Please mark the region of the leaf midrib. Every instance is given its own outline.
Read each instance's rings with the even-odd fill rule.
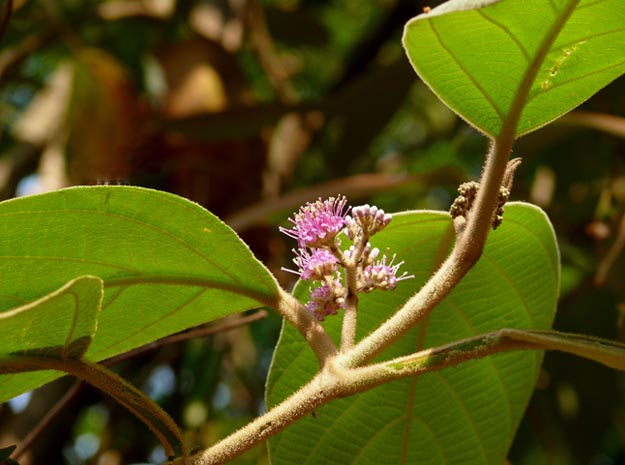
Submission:
[[[514,95],[509,109],[505,117],[502,121],[502,126],[499,132],[497,139],[515,138],[515,134],[524,108],[527,103],[531,90],[536,80],[538,74],[548,54],[560,33],[572,15],[580,0],[571,0],[563,9],[561,12],[556,12],[554,22],[542,40]]]
[[[453,224],[449,222],[448,216],[445,221],[450,223],[445,227],[440,236],[439,244],[437,248],[431,264],[431,269],[432,273],[440,267],[445,260],[455,239]],[[406,463],[409,445],[410,432],[412,425],[412,415],[408,414],[405,419],[404,432],[401,445],[400,462],[402,465]],[[424,348],[425,341],[429,321],[429,317],[426,317],[425,321],[418,325],[415,352]],[[410,381],[407,406],[407,412],[411,413],[414,407],[414,403],[419,377],[415,377]]]

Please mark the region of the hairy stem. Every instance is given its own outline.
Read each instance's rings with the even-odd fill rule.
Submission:
[[[381,384],[446,368],[471,360],[480,359],[497,353],[515,350],[556,350],[588,358],[610,367],[625,370],[625,345],[586,336],[573,335],[549,331],[501,329],[422,351],[406,356],[364,367],[346,368],[350,361],[348,355],[339,355],[308,383],[298,391],[260,417],[208,449],[187,459],[186,465],[218,465],[233,459],[260,442],[281,431],[289,425],[332,399],[362,392]],[[179,459],[173,465],[183,465]]]
[[[292,295],[284,290],[280,289],[280,297],[276,310],[299,331],[306,340],[318,358],[319,364],[322,367],[326,364],[327,360],[338,353],[338,349],[319,321]]]
[[[357,322],[358,296],[350,290],[348,290],[348,294],[345,300],[344,314],[342,327],[340,351],[343,353],[350,351],[354,346],[356,332]]]
[[[364,247],[359,243],[357,248],[345,265],[345,279],[347,291],[347,295],[345,299],[344,314],[342,325],[340,350],[343,354],[349,351],[354,347],[356,333],[357,323],[358,300],[357,277],[357,263],[362,255]]]
[[[358,344],[350,354],[350,366],[361,366],[394,342],[403,335],[419,321],[426,316],[447,296],[479,259],[492,224],[493,216],[497,206],[500,188],[504,182],[509,158],[516,136],[517,127],[531,87],[550,48],[573,11],[578,2],[566,6],[565,12],[545,35],[536,55],[532,61],[519,85],[509,111],[502,123],[501,131],[492,142],[481,178],[477,197],[462,233],[449,257],[427,283],[404,306],[377,329]]]
[[[349,367],[362,366],[403,335],[436,307],[454,288],[479,259],[491,227],[493,215],[497,206],[500,186],[503,182],[509,156],[514,140],[514,132],[510,132],[506,137],[494,142],[488,154],[478,195],[465,229],[449,257],[421,289],[397,312],[372,333],[358,343],[349,355]]]
[[[380,384],[412,376],[417,376],[432,371],[437,371],[467,361],[481,358],[498,353],[514,350],[554,350],[579,356],[625,372],[625,344],[585,335],[580,335],[547,330],[524,330],[503,328],[499,330],[471,337],[384,362],[352,370],[354,377],[363,385],[371,387],[370,383]]]
[[[215,465],[225,463],[243,453],[262,441],[277,433],[331,399],[338,397],[343,390],[337,376],[330,375],[327,369],[322,371],[303,387],[279,404],[271,408],[268,412],[252,421],[242,428],[211,447],[189,458],[186,462],[176,461],[173,465],[191,464],[196,465]]]
[[[194,465],[201,465],[223,463],[277,432],[316,407],[333,398],[361,392],[381,383],[440,369],[471,359],[483,357],[506,350],[552,348],[560,351],[562,346],[551,346],[541,339],[513,339],[508,333],[498,332],[463,341],[441,348],[415,354],[409,359],[399,361],[400,365],[379,364],[363,366],[429,314],[455,287],[480,258],[496,211],[501,186],[510,182],[506,177],[508,161],[516,135],[517,127],[531,87],[552,44],[579,2],[567,4],[564,12],[546,33],[516,92],[508,113],[502,121],[501,130],[492,143],[486,159],[476,200],[468,216],[466,226],[457,240],[452,252],[430,279],[407,303],[377,329],[349,350],[344,350],[336,357],[336,348],[323,329],[308,321],[300,322],[297,311],[298,305],[284,297],[279,305],[288,307],[281,311],[300,331],[315,351],[322,367],[321,373],[297,393],[236,433],[202,453],[198,461],[193,461]],[[352,339],[352,315],[348,317],[348,329],[343,328],[343,347]],[[341,383],[333,379],[332,366],[341,368],[349,382]],[[316,387],[316,383],[327,374],[330,380],[324,385],[332,387],[332,392]]]

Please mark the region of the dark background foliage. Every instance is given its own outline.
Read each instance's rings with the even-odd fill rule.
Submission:
[[[341,192],[353,202],[372,202],[390,212],[408,209],[448,209],[459,183],[478,178],[487,141],[455,116],[418,80],[406,61],[400,42],[404,22],[435,3],[418,0],[3,0],[1,12],[5,19],[0,45],[0,197],[4,199],[79,184],[106,183],[140,185],[173,192],[200,203],[232,225],[288,288],[294,278],[281,270],[293,245],[276,230],[300,203]],[[625,240],[625,120],[607,117],[625,114],[625,81],[620,78],[570,115],[518,141],[515,155],[524,158],[511,197],[540,204],[550,215],[559,237],[563,267],[561,301],[555,328],[623,340],[625,304],[624,261],[619,254]],[[184,428],[191,444],[206,446],[263,411],[263,384],[281,321],[272,314],[247,326],[173,344],[163,344],[114,364],[115,370],[155,398]],[[625,387],[622,375],[571,356],[549,353],[535,392],[510,454],[511,464],[625,464]],[[22,442],[61,398],[67,401],[19,460],[23,463],[114,465],[164,460],[156,440],[145,427],[99,392],[65,378],[0,407],[0,447]],[[268,463],[264,447],[257,447],[234,463]]]

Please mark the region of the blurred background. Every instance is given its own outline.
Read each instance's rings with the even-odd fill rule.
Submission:
[[[288,288],[293,277],[279,268],[289,264],[291,243],[276,231],[300,204],[320,196],[344,193],[352,203],[372,202],[389,212],[411,209],[449,209],[459,183],[479,177],[486,139],[444,107],[411,70],[400,45],[404,22],[438,1],[394,0],[0,0],[0,196],[2,200],[79,184],[129,184],[169,191],[198,202],[232,226]],[[625,118],[625,79],[619,79],[569,115],[517,142],[515,156],[523,157],[511,198],[535,203],[546,209],[558,233],[563,263],[561,301],[555,328],[625,341],[625,259]],[[274,314],[251,312],[252,324],[236,318],[213,324],[212,335],[157,346],[115,363],[113,369],[155,398],[185,430],[190,443],[205,447],[263,411],[263,385],[281,322]],[[621,374],[571,356],[549,353],[508,460],[514,465],[545,464],[625,465],[625,378]],[[0,447],[20,443],[37,428],[43,414],[58,406],[58,412],[21,455],[20,464],[112,465],[163,461],[165,457],[154,436],[143,425],[101,393],[65,378],[0,406]],[[263,445],[233,462],[239,464],[268,464]]]

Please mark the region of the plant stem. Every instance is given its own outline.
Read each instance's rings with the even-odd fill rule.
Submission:
[[[338,349],[324,328],[320,323],[294,296],[280,288],[280,296],[276,310],[300,332],[315,353],[318,359],[320,367],[323,367],[330,358],[338,354]]]
[[[548,330],[524,330],[503,328],[499,330],[475,336],[384,362],[352,370],[351,372],[358,383],[371,387],[370,382],[381,384],[411,376],[417,376],[432,371],[437,371],[470,360],[482,358],[498,353],[515,350],[554,350],[579,356],[625,372],[625,344],[586,335],[571,334]]]
[[[141,391],[116,374],[99,365],[82,360],[62,359],[33,355],[15,355],[0,358],[0,373],[9,373],[50,369],[64,372],[74,376],[96,387],[114,398],[117,402],[125,407],[148,426],[153,433],[158,437],[165,450],[166,455],[170,457],[185,457],[187,453],[183,436],[177,425],[164,410],[163,410]]]
[[[468,220],[466,228],[448,258],[422,288],[398,311],[372,333],[357,344],[349,355],[348,366],[354,367],[361,366],[394,342],[432,311],[454,288],[479,259],[491,227],[493,214],[497,206],[499,190],[505,175],[508,160],[514,140],[514,132],[511,131],[492,144],[485,165],[477,198]]]
[[[437,347],[423,350],[410,355],[371,365],[355,368],[351,371],[358,384],[368,386],[381,384],[413,376],[418,376],[430,372],[457,365],[465,361],[483,358],[500,352],[524,349],[540,349],[541,347],[533,343],[509,339],[503,330],[496,331],[476,336],[457,341]]]
[[[343,367],[349,360],[348,355],[339,355],[308,383],[298,391],[263,415],[213,446],[196,455],[187,458],[186,465],[218,465],[233,459],[260,442],[281,431],[289,425],[332,399],[362,392],[381,384],[434,371],[457,365],[466,361],[483,358],[497,353],[518,350],[556,350],[578,355],[621,370],[625,370],[625,345],[587,336],[573,335],[551,331],[502,329],[421,351],[410,355],[364,367],[348,368]],[[171,465],[183,465],[179,459]]]
[[[508,161],[516,136],[517,126],[532,85],[551,46],[573,11],[578,2],[567,5],[565,12],[545,35],[537,53],[519,85],[506,117],[502,122],[501,130],[492,143],[486,159],[477,197],[464,229],[449,257],[427,283],[397,312],[372,333],[358,344],[350,354],[349,367],[361,366],[394,342],[436,307],[453,289],[475,264],[481,255],[492,224],[493,215],[497,205],[500,188],[504,180]]]
[[[22,439],[17,447],[10,456],[13,460],[17,461],[28,451],[32,444],[36,442],[41,436],[54,419],[70,402],[84,384],[81,380],[76,380],[74,383],[65,393],[48,411],[37,423],[35,427]]]
[[[338,397],[343,390],[337,376],[329,374],[330,369],[322,371],[298,391],[274,407],[239,430],[209,448],[194,456],[189,457],[185,463],[195,465],[215,465],[225,463],[253,447],[260,442],[281,431],[292,423],[311,412],[321,405],[334,398]],[[182,461],[176,461],[171,465],[183,465]]]
[[[358,301],[357,276],[357,268],[364,249],[364,241],[360,240],[355,246],[352,256],[348,259],[344,265],[345,271],[345,280],[347,291],[347,295],[345,299],[344,314],[342,325],[341,341],[340,348],[341,353],[346,353],[354,347],[356,334],[357,322]]]
[[[341,353],[346,353],[354,347],[357,323],[358,296],[350,290],[348,290],[348,294],[345,300],[344,314],[343,318],[340,349]]]

